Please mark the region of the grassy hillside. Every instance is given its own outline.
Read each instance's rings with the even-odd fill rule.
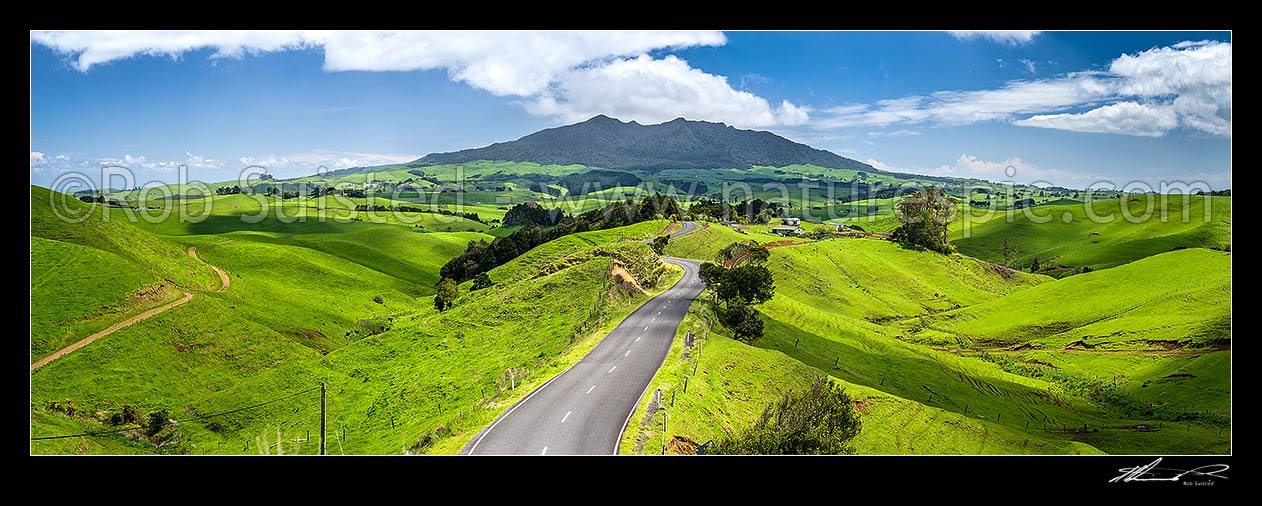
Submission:
[[[1005,239],[1020,251],[1010,258],[1010,264],[1027,268],[1036,255],[1042,265],[1088,266],[1094,269],[1108,268],[1179,248],[1221,248],[1230,244],[1231,197],[1189,196],[1187,202],[1179,195],[1168,196],[1163,203],[1161,197],[1140,195],[1119,199],[1092,201],[1090,212],[1111,220],[1108,224],[1091,221],[1086,205],[1080,204],[1035,207],[1029,210],[1029,214],[1019,211],[1011,214],[1002,212],[989,216],[966,216],[968,232],[966,236],[963,222],[955,227],[951,237],[953,243],[963,253],[997,263],[1003,263],[1002,247]],[[1141,221],[1149,204],[1147,198],[1152,198],[1151,217]],[[1134,224],[1123,215],[1123,204],[1127,213],[1137,218]]]
[[[874,453],[1137,453],[1163,448],[1172,453],[1225,452],[1230,438],[1218,428],[1230,421],[1222,415],[1230,407],[1229,352],[1201,356],[1087,353],[1031,350],[998,354],[949,353],[938,347],[959,348],[956,328],[946,328],[947,322],[974,323],[996,336],[1010,337],[1023,325],[1072,319],[1087,330],[1126,327],[1169,334],[1203,326],[1221,338],[1229,311],[1229,255],[1201,249],[1174,252],[1113,269],[1058,280],[1004,269],[971,258],[905,249],[891,242],[869,239],[838,239],[773,249],[768,265],[776,278],[777,296],[758,308],[766,321],[765,335],[751,346],[712,338],[701,353],[702,367],[711,359],[714,376],[698,371],[687,396],[678,392],[669,436],[681,435],[700,442],[753,420],[767,400],[788,386],[805,384],[804,371],[822,370],[844,384],[864,401],[865,430],[854,444],[860,451]],[[725,244],[750,237],[717,228],[672,243],[667,253],[706,259]],[[661,451],[661,414],[626,438],[623,445],[634,445],[643,434],[651,434],[648,450]],[[1198,422],[1160,435],[1133,430],[1134,425],[1158,426],[1190,417]],[[658,379],[667,397],[682,384],[681,374],[664,368]],[[1115,375],[1120,383],[1116,390],[1109,389]]]
[[[687,439],[699,445],[755,423],[765,405],[789,389],[808,388],[811,375],[825,373],[777,351],[755,347],[730,339],[721,325],[709,326],[708,303],[694,303],[664,364],[648,390],[661,389],[666,408],[646,417],[653,395],[645,396],[633,416],[619,450],[624,454],[658,454],[664,441],[676,440],[675,445]],[[1091,454],[1101,452],[1088,444],[1038,433],[1032,433],[895,396],[874,388],[835,380],[847,390],[861,414],[863,429],[852,445],[858,454],[994,454],[1041,453]],[[681,336],[690,330],[699,338],[696,346],[686,349]],[[667,438],[662,437],[663,422],[666,417]]]
[[[135,224],[115,214],[103,215],[104,207],[98,204],[86,204],[70,196],[52,192],[45,188],[31,186],[31,236],[74,244],[107,252],[128,261],[157,278],[169,280],[181,286],[198,289],[210,289],[218,286],[218,278],[205,264],[188,256],[184,248],[143,231],[146,223]],[[71,223],[58,218],[54,206],[65,216],[81,221]]]
[[[910,330],[912,337],[950,346],[960,345],[986,347],[1006,346],[1024,343],[1039,348],[1140,349],[1165,349],[1169,347],[1205,347],[1229,342],[1231,310],[1231,256],[1227,253],[1197,248],[1160,254],[1111,269],[1080,274],[1005,297],[919,319]],[[915,332],[922,332],[924,337],[917,337]]]
[[[218,287],[218,277],[204,263],[190,257],[184,248],[143,231],[124,220],[104,219],[103,208],[39,187],[31,186],[31,357],[35,360],[132,316],[178,299],[182,290],[204,290]],[[63,221],[54,210],[54,204],[62,215],[78,221]]]
[[[657,275],[663,288],[679,276],[650,272],[653,264],[628,259],[654,257],[646,244],[618,241],[624,237],[650,236],[665,227],[665,221],[568,236],[569,246],[552,250],[555,254],[531,252],[492,271],[495,287],[462,294],[454,309],[438,314],[426,299],[411,299],[416,286],[342,257],[298,245],[302,237],[287,239],[245,232],[183,238],[197,245],[200,256],[233,274],[231,290],[199,296],[190,303],[124,330],[51,364],[32,374],[33,430],[37,436],[100,428],[96,418],[130,404],[146,411],[165,407],[180,419],[237,408],[329,382],[330,427],[348,438],[330,442],[330,451],[350,453],[397,453],[411,451],[453,452],[516,398],[579,358],[602,334],[648,297],[609,281],[610,255],[618,257],[644,280]],[[313,453],[316,445],[299,442],[318,421],[310,393],[257,409],[180,425],[181,440],[166,443],[165,453],[259,453],[260,445],[273,454],[278,433],[286,440],[281,451]],[[120,434],[88,448],[58,440],[32,443],[34,453],[155,451],[151,444]],[[79,413],[73,418],[52,409],[53,401],[77,405]],[[415,445],[428,433],[437,445]],[[376,237],[348,237],[372,246]],[[386,327],[371,332],[360,321]],[[385,296],[382,305],[371,300],[377,293]],[[83,375],[85,370],[109,372]]]

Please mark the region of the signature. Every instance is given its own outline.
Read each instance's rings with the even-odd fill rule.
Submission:
[[[1143,482],[1173,482],[1180,481],[1184,476],[1201,477],[1207,477],[1227,479],[1227,477],[1220,474],[1230,468],[1225,464],[1213,464],[1202,466],[1189,470],[1185,470],[1157,467],[1163,458],[1159,458],[1151,463],[1143,466],[1131,467],[1119,469],[1122,474],[1110,480],[1109,483],[1138,481]]]

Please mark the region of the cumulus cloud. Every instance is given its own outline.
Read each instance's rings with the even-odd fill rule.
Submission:
[[[1011,45],[1020,45],[1031,41],[1041,31],[1027,31],[1019,30],[1001,31],[968,30],[964,31],[949,31],[948,33],[958,39],[963,40],[976,39],[980,38],[989,40],[994,42]]]
[[[1014,157],[998,161],[984,161],[973,155],[963,154],[952,164],[943,164],[934,171],[940,174],[961,177],[975,177],[992,180],[1001,180],[1018,179],[1024,181],[1030,181],[1049,178],[1068,179],[1080,179],[1084,176],[1065,170],[1040,168],[1020,157]]]
[[[810,121],[809,108],[786,101],[774,106],[754,94],[733,89],[725,77],[706,73],[673,56],[657,59],[648,56],[649,51],[726,44],[724,33],[709,31],[305,31],[62,31],[31,33],[31,40],[68,56],[75,68],[85,72],[98,65],[142,55],[177,58],[188,51],[213,49],[212,58],[234,58],[258,53],[317,48],[324,50],[324,69],[328,72],[445,70],[449,78],[495,95],[523,98],[517,102],[533,113],[567,121],[581,120],[599,113],[648,122],[683,116],[747,126],[798,125]]]
[[[1156,137],[1180,127],[1220,136],[1231,136],[1231,43],[1199,41],[1182,43],[1119,56],[1110,63],[1108,70],[1073,72],[1055,78],[1011,81],[993,90],[945,91],[878,101],[872,104],[850,104],[826,109],[814,122],[821,127],[880,127],[926,123],[949,126],[963,125],[986,121],[1008,121],[1018,125],[1079,131]],[[1121,123],[1109,126],[1110,119]],[[1026,69],[1034,70],[1030,61]]]
[[[264,167],[268,173],[280,178],[294,177],[315,174],[322,169],[331,170],[409,162],[421,156],[416,154],[346,152],[326,150],[275,155],[243,156],[231,161],[185,152],[183,157],[158,157],[132,154],[87,158],[59,154],[55,155],[32,151],[31,168],[33,182],[47,183],[59,174],[76,172],[99,182],[104,167],[121,167],[131,171],[137,181],[171,181],[173,173],[182,166],[187,168],[191,180],[207,182],[234,180],[248,167]]]
[[[776,125],[799,125],[809,121],[809,109],[784,101],[775,107],[762,97],[732,88],[726,77],[710,74],[691,67],[687,62],[672,55],[657,59],[645,54],[634,58],[618,59],[606,64],[573,69],[563,74],[551,89],[524,105],[527,110],[537,115],[557,117],[565,121],[579,121],[601,113],[620,118],[655,123],[681,117],[719,121],[741,127],[758,127]]]
[[[877,169],[890,172],[897,172],[900,170],[876,159],[870,158],[866,160],[865,159],[865,163]]]
[[[278,172],[288,174],[298,173],[305,174],[313,174],[321,168],[332,170],[354,167],[363,167],[410,162],[417,159],[422,155],[408,154],[395,154],[346,152],[323,150],[278,155],[268,155],[253,157],[239,157],[240,166],[258,166],[266,168],[271,172]]]
[[[1017,125],[1076,131],[1081,132],[1112,133],[1159,138],[1178,125],[1177,115],[1173,107],[1167,106],[1138,104],[1134,102],[1121,102],[1104,106],[1077,114],[1036,115],[1013,123]]]

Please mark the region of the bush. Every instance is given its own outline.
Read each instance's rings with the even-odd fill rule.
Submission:
[[[380,294],[373,296],[373,301],[379,304],[384,304],[384,296]]]
[[[668,244],[670,239],[669,235],[664,235],[655,237],[651,244],[651,248],[656,254],[660,255],[664,254],[664,249]]]
[[[145,433],[149,436],[154,436],[169,424],[170,420],[170,416],[168,411],[164,409],[148,413],[145,428]]]
[[[750,428],[717,441],[709,454],[750,455],[833,455],[854,453],[849,443],[861,431],[861,423],[851,399],[842,388],[838,387],[825,376],[817,375],[808,390],[802,392],[788,391],[777,401],[767,406],[756,424]]]
[[[458,296],[458,286],[454,280],[450,278],[442,278],[437,286],[437,293],[434,299],[434,305],[437,310],[443,311],[454,306],[454,302]]]
[[[490,279],[488,275],[484,272],[474,277],[472,285],[471,290],[475,291],[491,287],[494,283]]]

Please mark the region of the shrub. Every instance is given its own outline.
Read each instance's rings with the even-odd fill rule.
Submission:
[[[149,436],[154,436],[169,424],[170,420],[170,416],[168,411],[164,409],[149,413],[145,425],[145,433]]]
[[[373,301],[379,304],[384,304],[384,296],[380,294],[373,296]]]
[[[861,430],[861,423],[851,399],[844,390],[822,375],[816,375],[809,389],[801,392],[789,390],[780,399],[765,408],[758,422],[752,427],[717,441],[709,454],[784,455],[829,455],[854,453],[849,443]]]
[[[484,272],[474,277],[471,289],[475,291],[491,287],[494,283],[490,279],[488,275]]]

